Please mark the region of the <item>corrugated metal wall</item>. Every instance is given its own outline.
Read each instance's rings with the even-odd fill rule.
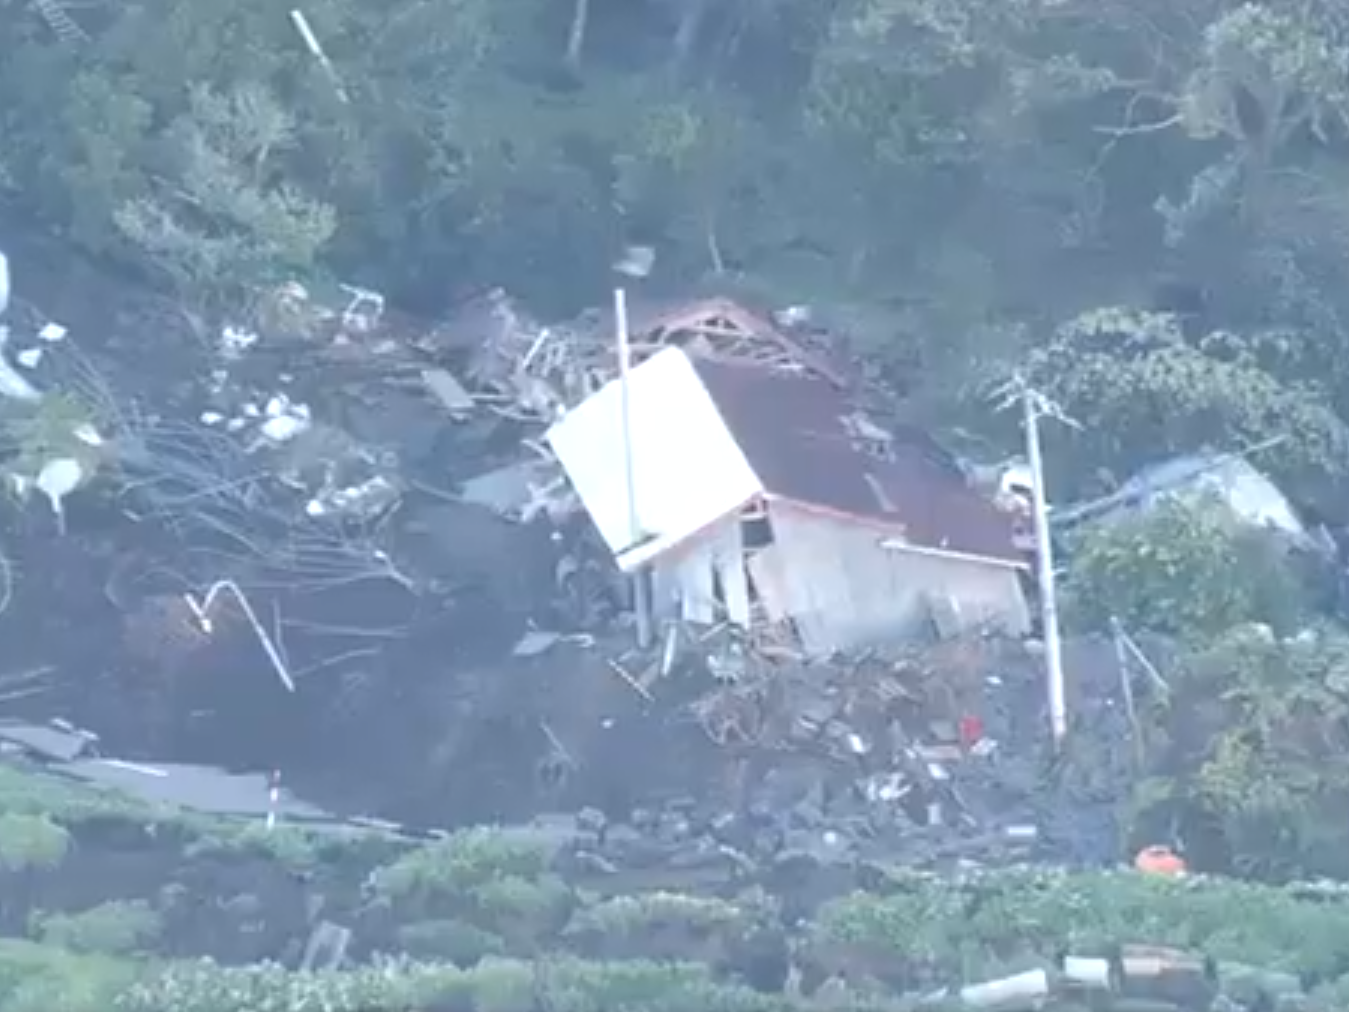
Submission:
[[[770,614],[791,614],[808,653],[819,655],[892,643],[921,633],[931,623],[931,600],[939,603],[951,631],[982,629],[993,623],[1012,633],[1024,633],[1029,627],[1029,611],[1015,571],[1009,567],[881,548],[882,535],[874,529],[773,504],[770,510],[775,542],[755,559],[752,568]]]
[[[660,561],[655,567],[653,604],[658,616],[680,618],[686,622],[708,625],[727,620],[748,628],[750,615],[749,589],[739,518],[732,517],[700,534]]]

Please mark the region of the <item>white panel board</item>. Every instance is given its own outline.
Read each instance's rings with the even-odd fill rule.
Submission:
[[[744,505],[762,492],[761,483],[732,437],[687,355],[678,348],[665,349],[633,368],[629,377],[629,393],[633,470],[640,534],[635,539],[630,530],[620,381],[613,380],[553,425],[546,438],[595,525],[624,570],[632,570]],[[624,551],[645,539],[640,550]]]
[[[725,525],[717,540],[716,565],[722,588],[727,618],[733,625],[748,629],[751,624],[751,608],[748,577],[741,525],[737,519]]]

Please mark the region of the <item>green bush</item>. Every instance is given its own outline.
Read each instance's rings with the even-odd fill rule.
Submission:
[[[25,815],[8,812],[0,816],[0,868],[14,873],[32,869],[50,869],[62,864],[72,843],[68,831],[44,815]]]
[[[160,915],[147,902],[136,900],[108,902],[78,913],[36,913],[30,917],[30,931],[45,943],[79,953],[127,954],[144,950],[158,938],[162,928]]]

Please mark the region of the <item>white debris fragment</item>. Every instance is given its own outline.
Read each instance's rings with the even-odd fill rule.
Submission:
[[[565,637],[560,633],[538,630],[529,630],[521,638],[514,647],[512,652],[514,656],[524,658],[533,657],[545,653]]]
[[[90,423],[81,423],[72,428],[72,435],[81,442],[89,446],[96,447],[104,445],[105,441],[94,425]]]
[[[798,327],[807,325],[811,322],[813,315],[811,307],[804,305],[791,305],[778,310],[772,313],[773,320],[781,326],[790,327]]]
[[[60,324],[53,322],[47,322],[39,331],[37,336],[41,340],[48,343],[58,343],[64,340],[68,334],[68,329]]]
[[[271,397],[263,412],[270,418],[276,418],[286,416],[291,416],[308,420],[312,417],[309,405],[293,403],[284,393]]]
[[[14,356],[18,364],[28,369],[35,369],[40,363],[44,354],[44,349],[38,347],[34,347],[23,350]]]
[[[202,424],[209,426],[213,426],[218,425],[225,421],[225,416],[219,412],[211,411],[205,411],[200,414],[199,419]]]
[[[48,462],[41,470],[34,484],[48,498],[58,522],[61,533],[65,533],[64,499],[78,487],[85,477],[84,469],[77,460],[70,458],[58,458]]]
[[[264,440],[274,443],[285,443],[311,428],[311,412],[307,404],[293,404],[285,394],[279,394],[271,397],[261,412],[267,419],[259,426],[259,431]],[[256,416],[257,408],[253,405],[245,405],[245,413]]]
[[[236,417],[229,419],[226,425],[227,432],[235,433],[239,432],[246,427],[248,423],[245,418]]]
[[[244,416],[250,418],[258,418],[263,414],[262,409],[256,404],[250,402],[244,404],[241,409]]]
[[[267,439],[275,443],[281,443],[289,441],[309,429],[309,422],[306,418],[295,415],[278,415],[270,418],[260,426],[260,433]]]
[[[625,248],[622,254],[612,267],[615,272],[634,278],[646,278],[652,273],[656,260],[656,252],[653,247],[642,245],[632,245]]]
[[[0,396],[16,400],[33,402],[41,400],[42,396],[40,392],[21,375],[8,361],[3,354],[0,354]]]

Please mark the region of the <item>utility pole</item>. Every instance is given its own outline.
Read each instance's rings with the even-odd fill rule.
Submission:
[[[1074,428],[1081,428],[1076,422],[1064,415],[1058,406],[1028,385],[1022,377],[1018,376],[1000,388],[1004,407],[1019,404],[1025,433],[1025,449],[1031,473],[1032,514],[1034,523],[1036,580],[1039,590],[1047,694],[1053,744],[1056,750],[1063,746],[1068,731],[1068,715],[1053,551],[1039,427],[1040,418],[1051,417]]]
[[[1027,455],[1032,477],[1032,502],[1035,536],[1037,582],[1039,586],[1049,708],[1054,747],[1061,748],[1067,733],[1067,708],[1052,545],[1039,430],[1040,406],[1034,393],[1027,386],[1021,394]]]
[[[631,410],[630,374],[631,370],[631,351],[626,296],[625,290],[620,287],[614,290],[614,307],[620,386],[620,407],[629,534],[628,548],[638,545],[644,537],[639,512],[636,476],[636,467]],[[636,617],[638,645],[644,650],[650,647],[652,641],[650,591],[645,566],[639,565],[631,574],[634,610]]]

